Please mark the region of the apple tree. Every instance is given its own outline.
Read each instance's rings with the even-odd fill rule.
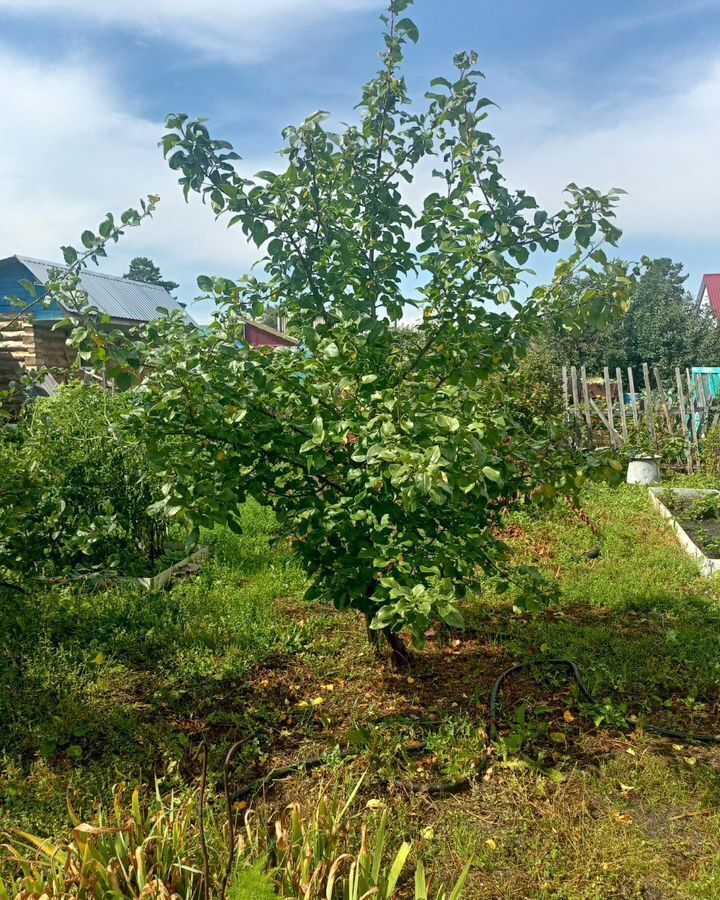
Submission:
[[[84,324],[75,338],[82,358],[98,357],[123,384],[139,381],[134,419],[164,482],[163,511],[186,517],[196,529],[222,522],[238,529],[237,506],[250,496],[273,506],[310,578],[309,596],[363,612],[372,636],[386,636],[398,664],[407,658],[401,632],[409,632],[418,644],[432,622],[463,626],[458,600],[484,577],[507,579],[506,549],[496,535],[506,513],[520,504],[576,491],[588,475],[608,469],[604,461],[569,448],[561,421],[516,415],[513,376],[530,343],[550,319],[568,329],[603,320],[623,302],[633,275],[606,257],[602,244],[615,245],[620,233],[614,222],[619,192],[569,186],[565,205],[554,214],[544,211],[532,195],[505,182],[500,149],[487,128],[491,102],[482,95],[475,53],[457,53],[452,75],[433,79],[424,98],[411,101],[402,72],[403,54],[419,31],[405,13],[412,0],[393,0],[385,16],[380,71],[362,90],[356,122],[338,127],[322,111],[283,131],[282,166],[247,177],[230,142],[213,137],[204,121],[170,114],[161,146],[187,197],[197,192],[213,213],[256,245],[262,257],[255,274],[239,278],[201,276],[197,285],[219,308],[213,325],[200,331],[173,317],[150,324],[129,349],[104,343]],[[280,303],[296,348],[253,348],[242,342],[243,323]],[[566,250],[549,285],[529,288],[531,257],[560,252]],[[566,284],[588,283],[567,305]],[[526,569],[529,604],[537,575]],[[399,327],[409,314],[416,327]]]

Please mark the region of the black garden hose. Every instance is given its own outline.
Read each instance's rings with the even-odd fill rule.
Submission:
[[[264,776],[253,781],[234,793],[233,798],[235,802],[242,801],[256,795],[266,786],[275,782],[296,774],[309,772],[321,766],[327,762],[330,756],[330,752],[310,757],[288,766],[274,768]],[[423,793],[433,796],[442,796],[459,792],[469,787],[471,780],[468,776],[454,781],[430,782],[401,782],[401,786],[410,792]],[[360,749],[347,747],[339,751],[340,759],[344,760],[357,757],[360,753]],[[485,751],[476,766],[476,774],[483,772],[489,762],[489,754]],[[425,745],[413,748],[417,751],[425,749]]]
[[[27,594],[27,590],[23,587],[21,585],[10,582],[0,580],[0,588],[4,588],[12,590],[23,594]]]
[[[575,682],[584,700],[590,704],[598,705],[598,701],[587,687],[582,678],[577,664],[570,660],[559,658],[548,658],[528,661],[514,665],[503,671],[496,680],[491,691],[489,706],[489,711],[491,726],[497,721],[500,706],[499,695],[504,682],[513,675],[532,668],[548,667],[565,668]],[[644,731],[663,737],[685,742],[720,744],[720,734],[695,734],[667,729],[651,725],[642,725]],[[628,728],[634,731],[640,727],[639,723],[627,722]]]
[[[495,680],[489,697],[489,716],[491,728],[496,726],[501,708],[500,693],[506,680],[516,674],[530,669],[551,667],[565,669],[577,686],[582,697],[588,703],[598,706],[598,701],[585,684],[576,663],[571,660],[559,658],[549,658],[528,661],[508,667]],[[323,765],[328,759],[330,754],[326,753],[299,761],[292,765],[273,769],[264,776],[248,784],[234,794],[235,801],[241,801],[256,795],[267,785],[292,775],[310,771]],[[455,781],[435,782],[402,782],[401,786],[410,791],[437,796],[442,796],[459,792],[469,787],[473,781],[470,776]],[[720,734],[696,734],[672,730],[645,724],[642,729],[649,733],[687,743],[720,744]],[[490,761],[489,753],[485,751],[475,767],[475,776],[485,771]],[[339,751],[340,759],[356,758],[360,752],[358,748],[346,747]],[[627,722],[629,730],[636,730],[640,727],[638,723]],[[413,749],[419,750],[424,749],[424,745]]]

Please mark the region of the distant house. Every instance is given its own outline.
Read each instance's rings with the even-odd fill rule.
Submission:
[[[69,317],[69,313],[54,300],[46,307],[38,304],[28,309],[26,316],[21,308],[10,302],[9,295],[30,304],[34,299],[22,286],[21,281],[44,284],[48,279],[50,271],[63,265],[18,255],[0,259],[0,389],[29,369],[45,367],[56,368],[70,368],[75,355],[66,345],[66,331],[52,328],[59,321]],[[92,270],[83,270],[80,277],[80,288],[87,293],[89,304],[108,315],[113,326],[126,328],[153,320],[167,312],[180,312],[189,319],[182,307],[163,287],[134,281]],[[19,315],[22,317],[11,327],[7,324]]]
[[[246,320],[244,328],[246,343],[253,347],[264,346],[296,346],[298,342],[287,334],[268,325],[250,320]]]
[[[720,274],[705,274],[702,279],[696,300],[696,308],[699,309],[705,305],[715,318],[720,320]]]
[[[28,304],[34,299],[22,286],[22,280],[43,284],[47,282],[51,269],[64,266],[24,256],[14,255],[0,260],[0,391],[27,370],[41,368],[70,368],[75,355],[66,345],[65,330],[53,330],[53,325],[70,315],[55,300],[47,307],[37,304],[23,314],[21,308],[11,303],[8,296],[16,297]],[[126,328],[151,321],[168,312],[180,312],[192,323],[183,306],[162,287],[106,274],[99,271],[84,269],[80,277],[80,287],[87,293],[89,304],[108,315],[112,326]],[[272,327],[249,321],[245,324],[245,338],[250,345],[294,346],[296,341]],[[21,318],[10,328],[7,324],[19,314]]]

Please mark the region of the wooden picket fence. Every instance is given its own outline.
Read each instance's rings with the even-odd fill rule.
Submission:
[[[689,369],[675,368],[674,379],[663,380],[658,367],[642,364],[642,383],[636,386],[632,368],[626,369],[626,377],[618,366],[612,378],[608,367],[604,367],[603,378],[588,378],[585,367],[563,367],[562,373],[566,420],[575,445],[585,448],[608,446],[620,449],[634,444],[640,431],[644,432],[650,444],[659,446],[668,437],[681,438],[685,448],[684,461],[688,472],[698,471],[701,442],[708,430],[719,422],[720,400],[713,396],[711,375],[694,373]]]

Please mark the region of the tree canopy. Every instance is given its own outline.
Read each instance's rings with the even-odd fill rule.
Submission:
[[[205,122],[180,113],[168,116],[163,148],[186,196],[197,191],[215,214],[241,230],[264,253],[259,273],[243,277],[201,276],[197,284],[220,310],[208,332],[193,329],[177,316],[151,323],[134,338],[95,328],[87,315],[73,337],[82,361],[100,364],[123,387],[138,384],[133,420],[165,487],[155,510],[190,521],[195,530],[221,521],[239,529],[238,506],[248,495],[273,506],[310,578],[309,596],[363,611],[372,632],[386,635],[399,662],[404,650],[397,633],[408,630],[419,644],[432,621],[462,626],[457,600],[485,574],[502,586],[521,580],[518,605],[537,603],[538,574],[527,568],[510,575],[497,527],[509,507],[576,491],[590,473],[613,474],[604,460],[566,448],[561,419],[517,414],[514,375],[530,344],[551,322],[580,325],[608,318],[634,280],[626,266],[608,260],[601,244],[615,244],[620,233],[614,222],[618,194],[569,185],[564,208],[548,214],[526,190],[510,190],[502,175],[500,150],[486,126],[492,102],[482,95],[475,53],[457,53],[452,76],[434,78],[424,100],[411,103],[401,69],[405,47],[419,38],[416,25],[403,15],[411,0],[393,0],[386,15],[381,69],[362,90],[358,120],[335,131],[321,111],[284,131],[283,168],[247,177],[236,168],[238,156],[229,142],[212,137]],[[300,349],[241,347],[243,322],[280,303]],[[524,298],[531,254],[558,252],[561,241],[571,242],[571,256],[558,262],[552,284],[537,287]],[[107,221],[84,241],[88,255],[64,248],[71,270],[117,234]],[[396,327],[409,307],[422,311],[416,330]],[[584,274],[585,280],[569,305],[566,284]],[[413,182],[422,199],[410,204],[405,186]]]
[[[650,261],[631,293],[629,309],[624,313],[613,317],[600,326],[587,325],[576,331],[559,330],[548,335],[546,343],[558,364],[585,366],[589,372],[601,372],[603,366],[640,368],[643,362],[658,366],[667,371],[677,366],[720,365],[720,327],[707,309],[696,309],[694,300],[685,287],[686,277],[682,265],[667,258],[659,258]],[[573,280],[569,293],[571,298],[576,291],[579,298],[587,285]]]
[[[150,258],[144,257],[134,257],[131,261],[127,272],[123,276],[124,278],[150,284],[158,285],[164,288],[171,293],[179,287],[179,284],[171,280],[163,279],[159,268]]]

